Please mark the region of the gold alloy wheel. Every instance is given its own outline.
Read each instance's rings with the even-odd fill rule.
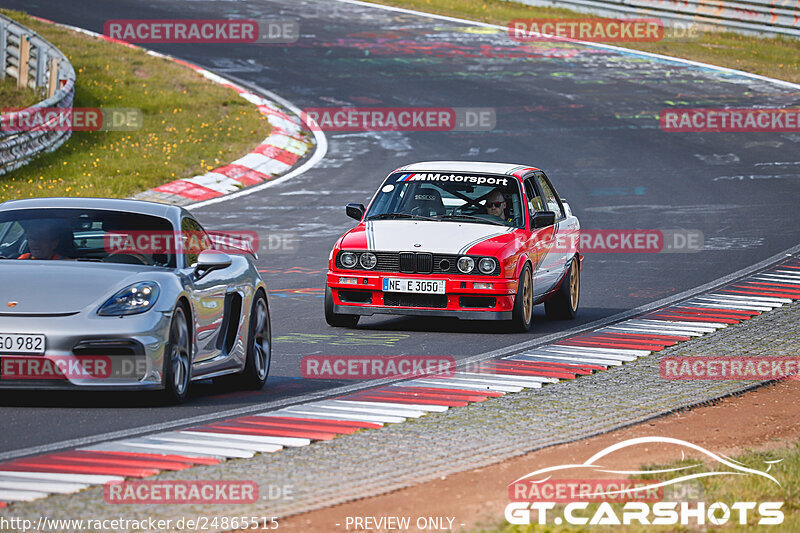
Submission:
[[[531,275],[530,270],[526,270],[526,275],[524,275],[522,292],[523,302],[523,315],[526,324],[530,322],[532,315],[533,303],[531,281]]]
[[[571,266],[570,279],[570,303],[572,311],[576,311],[578,306],[580,286],[579,269],[578,261],[574,259]]]

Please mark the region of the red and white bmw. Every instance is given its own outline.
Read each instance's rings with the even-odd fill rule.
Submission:
[[[457,317],[463,319],[512,321],[515,330],[526,331],[531,327],[533,305],[544,302],[548,318],[573,318],[578,310],[582,258],[575,246],[579,223],[564,200],[560,198],[543,171],[529,166],[496,163],[440,162],[420,162],[396,170],[387,177],[366,209],[360,204],[348,204],[346,211],[360,223],[337,241],[330,255],[325,300],[325,315],[329,326],[355,327],[361,315],[392,314]]]

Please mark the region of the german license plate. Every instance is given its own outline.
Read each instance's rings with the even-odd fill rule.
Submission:
[[[0,353],[5,355],[12,354],[18,354],[41,355],[45,354],[45,335],[35,334],[0,333]]]
[[[417,293],[434,294],[445,294],[445,280],[427,280],[413,279],[391,278],[383,278],[383,292],[390,292]]]

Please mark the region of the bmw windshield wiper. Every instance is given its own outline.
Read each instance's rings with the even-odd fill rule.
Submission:
[[[476,216],[463,214],[455,214],[451,215],[441,215],[436,218],[443,219],[465,219],[472,220],[489,224],[495,225],[508,226],[505,223],[498,221],[491,220]]]
[[[366,219],[371,220],[383,219],[398,218],[408,218],[412,219],[433,220],[437,220],[437,218],[413,214],[405,213],[398,213],[383,213],[371,216]]]

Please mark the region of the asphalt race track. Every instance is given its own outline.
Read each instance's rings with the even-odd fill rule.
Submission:
[[[0,413],[4,425],[0,453],[22,455],[28,448],[150,425],[293,397],[343,384],[300,379],[300,361],[306,355],[386,354],[473,356],[605,317],[695,287],[779,253],[798,243],[800,180],[800,135],[789,133],[667,133],[660,130],[656,115],[668,106],[721,107],[785,106],[800,103],[797,90],[716,70],[594,47],[546,42],[522,45],[498,30],[346,3],[298,0],[275,1],[87,0],[3,0],[1,5],[101,33],[107,19],[292,19],[300,21],[301,39],[293,45],[178,44],[145,46],[198,64],[213,71],[277,93],[300,108],[333,106],[442,107],[494,108],[497,127],[483,132],[329,132],[327,157],[305,174],[263,191],[195,210],[208,229],[258,231],[263,246],[289,235],[298,244],[287,249],[260,250],[259,266],[269,288],[274,340],[274,356],[268,385],[259,393],[225,393],[206,383],[197,384],[188,404],[162,409],[135,395],[3,393]],[[583,274],[580,319],[573,323],[548,322],[537,307],[533,332],[522,335],[502,332],[497,324],[379,316],[363,319],[356,330],[332,329],[325,324],[322,306],[325,268],[333,241],[354,224],[343,212],[346,202],[367,202],[384,175],[403,164],[430,159],[464,159],[532,164],[545,170],[587,229],[695,229],[705,234],[705,250],[699,253],[623,254],[587,254]]]

